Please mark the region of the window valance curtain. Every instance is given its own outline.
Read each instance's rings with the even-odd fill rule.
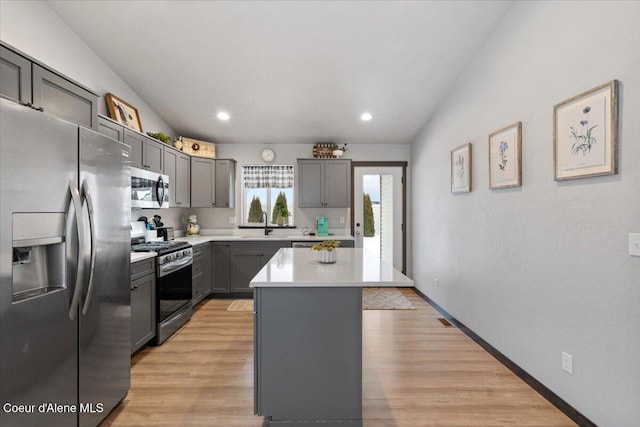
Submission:
[[[256,165],[258,166],[243,166],[243,179],[245,188],[293,188],[293,166],[289,165],[273,166]]]

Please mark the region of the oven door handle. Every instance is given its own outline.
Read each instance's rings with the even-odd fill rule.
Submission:
[[[190,255],[188,255],[165,264],[159,266],[159,277],[165,276],[175,271],[192,264],[194,258]]]

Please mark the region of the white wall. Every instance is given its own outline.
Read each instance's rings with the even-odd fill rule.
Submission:
[[[135,106],[139,111],[144,131],[158,132],[162,131],[170,135],[175,135],[174,131],[101,59],[70,29],[46,3],[39,1],[10,1],[2,0],[0,4],[0,39],[28,55],[94,91],[101,97],[98,113],[109,116],[103,95],[111,92]],[[114,44],[120,41],[116,32],[118,23],[114,23]]]
[[[414,216],[413,271],[417,287],[467,326],[600,426],[636,426],[640,417],[640,258],[628,256],[628,232],[640,232],[640,22],[640,2],[517,2],[464,72],[440,109],[411,147]],[[612,79],[620,79],[620,118],[619,171],[618,175],[554,183],[552,165],[552,105]],[[523,187],[514,189],[489,190],[487,135],[493,131],[518,120],[523,122]],[[473,191],[468,194],[450,194],[450,149],[467,142],[473,143]],[[573,376],[561,371],[561,351],[573,355]]]

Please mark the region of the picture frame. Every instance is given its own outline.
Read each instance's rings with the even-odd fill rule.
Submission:
[[[617,174],[618,104],[618,80],[608,82],[566,100],[554,106],[553,113],[553,146],[554,180],[558,181]]]
[[[109,112],[111,118],[121,124],[142,133],[143,131],[139,113],[137,108],[118,97],[108,92],[105,96]]]
[[[517,122],[500,129],[490,134],[488,138],[489,166],[489,181],[491,189],[498,189],[516,187],[522,186],[521,169],[522,122]]]
[[[467,143],[455,148],[451,152],[451,193],[464,193],[471,192],[472,188],[472,181],[471,177],[472,171],[472,143]]]

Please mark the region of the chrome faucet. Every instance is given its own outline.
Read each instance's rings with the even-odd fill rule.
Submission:
[[[265,236],[268,236],[271,231],[272,233],[273,229],[268,229],[268,215],[264,210],[262,213],[262,218],[264,218],[265,230],[264,232]]]

